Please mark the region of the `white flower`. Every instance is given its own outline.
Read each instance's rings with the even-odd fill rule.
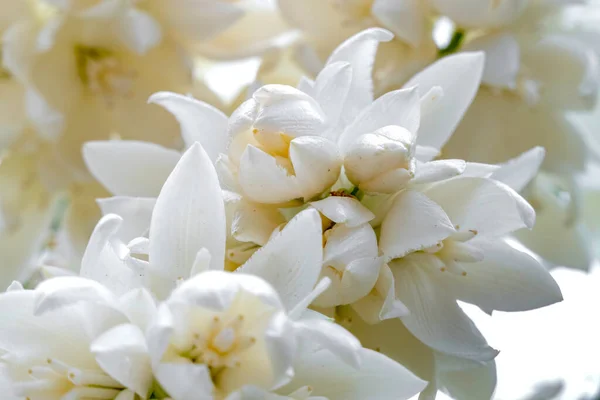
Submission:
[[[118,298],[96,282],[76,277],[47,280],[34,290],[13,290],[0,295],[0,313],[4,327],[0,335],[0,346],[5,352],[4,356],[3,381],[7,382],[8,388],[16,398],[45,399],[74,398],[107,399],[122,399],[133,398],[136,393],[144,399],[150,392],[152,382],[151,365],[142,331],[144,318],[135,317],[144,309],[152,310],[155,304],[146,292],[134,291]]]

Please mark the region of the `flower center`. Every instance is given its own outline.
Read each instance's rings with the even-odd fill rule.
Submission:
[[[122,64],[112,51],[103,48],[93,47],[77,46],[75,50],[78,74],[83,84],[93,93],[104,97],[110,106],[114,101],[115,97],[127,97],[131,95],[135,72],[127,69]]]
[[[240,355],[256,343],[256,337],[245,335],[244,331],[245,317],[241,313],[228,321],[224,321],[220,316],[214,316],[207,330],[201,333],[197,332],[193,335],[192,345],[186,355],[193,363],[202,364],[207,365],[211,371],[213,378],[225,368],[239,367],[241,364]]]
[[[477,230],[469,230],[465,231],[458,231],[443,241],[423,250],[427,253],[434,254],[445,264],[440,269],[441,272],[448,272],[463,276],[467,276],[467,272],[460,266],[460,263],[469,263],[483,261],[483,253],[476,247],[467,242],[477,235]]]
[[[100,371],[88,371],[72,367],[56,359],[48,358],[45,364],[33,366],[28,370],[29,379],[18,383],[14,385],[17,396],[23,397],[27,400],[41,400],[46,399],[51,395],[70,400],[114,400],[124,388],[120,383]]]

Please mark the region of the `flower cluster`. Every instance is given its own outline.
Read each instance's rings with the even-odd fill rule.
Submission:
[[[297,31],[290,31],[276,14],[246,3],[220,0],[30,0],[3,4],[0,86],[12,105],[0,113],[2,156],[0,164],[0,277],[13,282],[0,296],[0,386],[10,400],[378,400],[434,399],[440,390],[459,400],[491,400],[496,386],[495,350],[459,304],[470,303],[486,313],[530,311],[562,301],[562,294],[545,261],[585,268],[591,262],[577,220],[575,173],[585,167],[588,156],[579,131],[567,122],[566,111],[592,108],[600,80],[599,60],[582,32],[563,19],[567,1],[519,0],[278,0],[279,11]],[[222,59],[261,56],[256,80],[233,105],[226,106],[193,77],[192,57]],[[39,259],[39,249],[65,244],[82,249],[73,266]],[[454,26],[445,41],[433,35],[444,21]],[[45,242],[50,225],[69,240]],[[23,266],[43,262],[34,276]],[[524,251],[514,237],[534,250]],[[67,207],[57,194],[70,199]]]

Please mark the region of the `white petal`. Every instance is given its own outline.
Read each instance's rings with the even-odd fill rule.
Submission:
[[[461,26],[468,28],[493,28],[502,26],[510,23],[514,21],[529,3],[518,0],[511,0],[498,2],[494,0],[433,0],[432,4],[440,13],[449,17]]]
[[[203,364],[183,363],[161,363],[153,367],[155,376],[160,384],[173,400],[208,400],[213,398],[213,386],[211,375],[207,366]]]
[[[162,33],[160,24],[148,13],[130,7],[121,18],[118,27],[118,34],[121,41],[133,51],[139,54],[143,54],[150,50],[161,42],[162,38]]]
[[[383,259],[379,257],[367,258],[357,259],[349,263],[343,274],[341,282],[342,298],[342,304],[351,304],[369,294],[374,287],[379,275],[379,271],[383,264]]]
[[[209,252],[204,247],[197,252],[192,268],[190,272],[190,278],[202,272],[208,271],[210,269],[210,265],[211,257]]]
[[[365,108],[357,115],[352,124],[345,129],[340,138],[340,146],[343,151],[347,151],[349,147],[360,135],[370,133],[387,126],[394,125],[402,127],[408,130],[411,134],[415,135],[419,129],[420,121],[420,110],[419,91],[415,88],[392,91],[385,94],[377,99],[370,105]]]
[[[211,255],[211,269],[223,269],[226,234],[226,221],[224,204],[216,172],[209,158],[199,143],[195,143],[185,153],[165,183],[156,202],[151,223],[149,260],[152,268],[174,281],[178,278],[189,276],[192,267],[198,251],[205,247]]]
[[[243,273],[256,275],[264,279],[272,285],[279,294],[287,309],[290,310],[311,292],[316,284],[321,270],[322,256],[322,235],[321,220],[318,213],[314,210],[309,209],[300,213],[289,222],[284,229],[270,240],[264,247],[259,250],[242,266],[238,270]]]
[[[359,314],[363,321],[369,324],[376,324],[384,320],[402,317],[409,314],[409,311],[403,303],[396,299],[394,278],[390,268],[387,264],[382,264],[380,271],[379,276],[375,284],[374,290],[366,296],[352,304],[352,308]]]
[[[288,312],[288,317],[293,320],[299,319],[305,312],[312,303],[318,297],[326,290],[330,287],[331,283],[331,279],[326,277],[321,279],[310,294],[307,295],[307,296],[294,306],[294,308]]]
[[[368,223],[354,227],[349,227],[345,225],[335,225],[328,234],[323,257],[323,264],[327,266],[330,265],[341,271],[350,263],[355,260],[363,258],[376,258],[378,254],[377,247],[377,239],[374,230]]]
[[[237,240],[244,242],[250,242],[262,246],[266,245],[274,230],[279,226],[285,222],[285,220],[276,207],[267,206],[247,201],[240,201],[234,211],[231,226],[231,234]]]
[[[396,197],[391,208],[382,223],[380,237],[380,248],[387,260],[402,257],[407,254],[434,245],[455,231],[452,223],[442,208],[422,193],[408,189]]]
[[[431,183],[448,179],[461,174],[466,169],[466,163],[462,160],[438,160],[434,161],[430,161],[425,163],[417,164],[417,167],[415,171],[415,176],[411,183],[414,184],[420,184]]]
[[[23,286],[20,282],[16,281],[13,281],[8,287],[6,290],[6,292],[14,291],[18,291],[25,290]]]
[[[465,47],[466,51],[485,51],[485,65],[482,78],[482,82],[492,86],[502,88],[515,89],[517,85],[517,76],[521,68],[520,51],[520,47],[514,36],[510,34],[502,33],[503,34],[486,35],[476,38],[468,43]]]
[[[370,221],[375,217],[373,213],[365,207],[355,198],[336,196],[330,196],[322,200],[311,202],[311,206],[317,209],[322,214],[336,223],[340,224],[344,224],[349,227],[355,227]]]
[[[146,197],[156,197],[165,181],[179,160],[180,154],[175,151],[152,143],[133,141],[95,141],[86,143],[83,147],[83,153],[84,159],[92,175],[114,195],[121,196]]]
[[[454,298],[450,297],[448,293],[431,278],[425,270],[428,262],[434,262],[437,258],[427,254],[416,254],[393,262],[390,266],[395,277],[396,295],[410,310],[410,314],[401,318],[406,328],[422,342],[436,350],[460,357],[481,361],[489,361],[499,353],[490,347],[473,323],[459,307]]]
[[[467,272],[467,276],[445,276],[440,279],[440,284],[444,285],[451,294],[460,300],[477,305],[487,312],[494,310],[511,312],[516,311],[525,311],[542,307],[561,301],[562,297],[560,289],[550,274],[539,262],[529,255],[516,249],[501,241],[493,242],[478,240],[473,242],[474,246],[484,252],[484,260],[476,263],[462,263],[461,267]]]
[[[128,251],[123,243],[117,242],[118,234],[123,222],[122,218],[113,214],[109,214],[100,220],[92,233],[81,262],[81,266],[80,275],[99,282],[117,294],[122,294],[135,287],[140,287],[145,281],[146,277],[139,271],[135,271],[129,268],[123,260]]]
[[[357,368],[361,368],[361,362],[360,355],[362,347],[359,341],[345,329],[336,323],[323,319],[311,319],[295,321],[294,325],[301,340],[305,340],[328,350],[349,365]]]
[[[285,202],[293,199],[302,197],[302,193],[299,191],[295,176],[288,175],[288,172],[276,162],[275,158],[250,144],[244,152],[240,161],[239,182],[245,195],[250,199],[257,202],[262,203],[272,204]]]
[[[328,65],[320,72],[315,81],[315,84],[311,91],[311,96],[317,100],[326,116],[328,124],[333,127],[337,126],[338,121],[340,117],[349,92],[352,78],[352,69],[349,63],[341,62],[337,62]],[[340,131],[336,131],[333,136],[337,136]]]
[[[421,43],[426,33],[426,15],[425,8],[419,0],[375,0],[371,8],[372,13],[384,26],[392,31],[398,38],[414,47],[418,47]]]
[[[146,398],[151,388],[153,377],[150,359],[144,335],[140,328],[131,324],[123,324],[115,327],[106,332],[92,342],[90,349],[92,353],[96,356],[96,360],[103,370],[126,387],[133,390],[143,398]]]
[[[82,302],[87,302],[107,306],[118,309],[116,298],[106,287],[95,281],[75,276],[58,277],[43,282],[36,287],[35,315],[40,315],[58,309]]]
[[[500,165],[498,169],[491,174],[491,178],[504,183],[516,191],[519,192],[524,189],[527,184],[536,176],[543,161],[546,153],[544,148],[538,146]]]
[[[289,157],[294,168],[298,188],[305,200],[310,199],[331,187],[338,179],[341,169],[342,163],[342,159],[335,144],[327,139],[314,136],[306,136],[293,139],[290,144],[289,153]]]
[[[153,94],[147,102],[157,104],[163,107],[173,114],[178,121],[181,128],[181,133],[187,147],[190,147],[196,141],[200,142],[214,164],[220,153],[226,153],[226,149],[228,138],[227,134],[228,124],[228,118],[220,111],[214,107],[208,104],[197,100],[190,97],[168,92],[161,92]]]
[[[260,131],[277,133],[282,132],[293,137],[307,135],[319,135],[325,130],[326,124],[326,117],[316,100],[295,88],[283,85],[266,85],[254,92],[253,98],[262,106],[254,122],[254,127]]]
[[[145,331],[148,326],[155,316],[157,311],[157,307],[154,299],[148,290],[143,288],[132,290],[119,298],[119,308],[128,318],[131,322]]]
[[[340,363],[329,351],[322,350],[302,355],[295,369],[295,376],[292,383],[293,387],[308,385],[313,388],[312,395],[321,396],[330,400],[362,400],[366,399],[389,400],[406,400],[417,394],[426,386],[425,382],[415,376],[401,365],[395,362],[384,355],[368,349],[362,349],[360,353],[362,361],[360,370]]]
[[[328,59],[327,64],[331,64],[341,61],[350,63],[352,67],[352,83],[342,115],[342,123],[346,124],[355,118],[361,110],[373,102],[373,90],[372,71],[376,53],[379,42],[385,42],[390,41],[393,37],[392,33],[386,30],[378,28],[370,28],[359,33],[348,39],[336,48]]]
[[[509,187],[502,183],[491,179],[472,177],[461,177],[439,183],[424,191],[427,196],[441,206],[454,225],[458,225],[461,231],[473,230],[482,235],[488,235],[499,236],[525,227],[529,228],[533,227],[535,220],[535,211],[522,197]]]
[[[446,57],[436,62],[410,79],[403,87],[409,87],[418,86],[420,94],[426,94],[433,86],[441,86],[444,96],[437,102],[434,112],[435,117],[425,119],[421,122],[417,144],[429,146],[439,149],[443,146],[454,131],[474,98],[480,83],[484,65],[484,53],[464,53]]]
[[[150,226],[151,215],[156,201],[156,199],[152,198],[118,196],[110,198],[98,199],[96,201],[101,210],[103,215],[114,214],[118,215],[124,220],[119,230],[119,236],[124,242],[128,242],[135,238],[142,236],[147,233]]]

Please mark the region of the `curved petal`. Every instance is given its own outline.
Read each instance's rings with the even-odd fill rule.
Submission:
[[[326,117],[317,101],[299,90],[289,86],[271,84],[262,87],[254,92],[253,99],[262,106],[254,122],[254,127],[260,131],[271,132],[282,132],[292,137],[308,135],[319,135],[324,132],[326,125]]]
[[[446,57],[434,63],[410,79],[403,87],[408,88],[418,85],[419,93],[424,94],[436,86],[441,87],[444,95],[435,103],[434,108],[435,117],[424,119],[421,123],[417,140],[417,144],[440,149],[453,133],[477,93],[483,72],[485,56],[482,52],[476,53],[463,53]]]
[[[429,268],[429,263],[435,263],[436,257],[426,254],[415,254],[393,262],[390,265],[395,278],[396,290],[396,296],[409,308],[410,314],[401,318],[407,329],[422,342],[436,350],[459,357],[479,361],[489,361],[499,353],[488,345],[485,339],[470,319],[458,306],[455,299],[449,295],[438,281],[433,279],[425,269]]]
[[[342,271],[353,261],[363,258],[374,258],[378,257],[377,240],[374,230],[370,225],[366,223],[356,227],[349,227],[345,225],[336,225],[328,232],[327,241],[324,251],[323,262],[324,265],[330,265]]]
[[[350,63],[352,68],[352,80],[346,103],[343,108],[341,119],[343,125],[347,124],[355,118],[363,108],[364,108],[373,102],[373,86],[372,73],[375,56],[379,43],[389,41],[393,38],[393,34],[386,30],[378,28],[370,28],[356,34],[348,39],[337,47],[330,56],[327,61],[327,65],[341,61]]]
[[[303,196],[299,189],[295,176],[289,175],[287,171],[277,163],[276,159],[259,149],[249,144],[245,150],[240,161],[239,178],[240,185],[245,195],[252,200],[261,203],[273,204],[285,202]]]
[[[181,134],[187,147],[189,147],[195,142],[200,142],[213,163],[215,163],[219,154],[226,153],[227,141],[228,118],[221,111],[210,105],[190,97],[168,92],[159,92],[154,94],[149,98],[148,102],[157,104],[163,107],[173,114],[180,124],[181,130]]]
[[[209,158],[199,143],[195,143],[185,153],[165,183],[157,199],[151,221],[149,259],[152,268],[173,280],[189,276],[197,253],[202,248],[206,248],[211,256],[211,269],[223,269],[225,254],[226,226],[225,208],[216,172]]]
[[[305,200],[310,199],[328,189],[338,180],[342,165],[342,159],[335,144],[327,139],[314,136],[306,136],[293,139],[290,144],[289,151],[289,158],[293,166],[298,188]]]
[[[180,153],[152,143],[133,141],[94,141],[83,144],[83,156],[87,166],[94,177],[113,194],[119,196],[148,197],[156,197],[167,178],[177,163],[180,157]]]
[[[276,207],[272,207],[248,201],[240,201],[234,211],[231,226],[231,234],[236,240],[244,242],[250,242],[262,246],[266,245],[274,230],[279,226],[285,222],[285,220]]]
[[[287,310],[290,310],[310,293],[316,285],[321,270],[322,258],[322,235],[321,220],[318,213],[314,210],[309,209],[300,213],[291,220],[282,231],[276,234],[264,247],[260,249],[244,264],[237,270],[243,273],[259,276],[271,284],[279,294]]]
[[[449,294],[460,300],[476,305],[490,314],[493,310],[512,312],[517,311],[525,311],[543,307],[561,301],[562,297],[560,289],[548,271],[536,260],[526,253],[520,251],[501,241],[490,242],[481,240],[475,240],[470,243],[484,253],[484,260],[476,263],[462,263],[461,267],[467,272],[466,276],[447,274],[440,278],[440,285],[444,285]]]
[[[424,194],[413,190],[406,190],[398,195],[395,199],[381,226],[379,246],[384,255],[386,260],[402,257],[409,253],[434,245],[447,237],[455,231],[451,221],[441,207]]]
[[[151,363],[144,334],[139,327],[131,324],[123,324],[115,327],[104,333],[92,342],[90,349],[102,369],[124,386],[134,391],[142,397],[146,398],[151,388],[153,379]]]
[[[361,135],[373,132],[381,128],[392,125],[400,126],[406,129],[412,134],[416,136],[420,123],[420,110],[419,93],[416,88],[409,88],[388,92],[377,99],[361,111],[350,125],[345,129],[340,138],[339,145],[344,152],[348,151],[348,147]]]
[[[537,175],[545,156],[546,152],[544,148],[537,146],[506,162],[498,166],[499,168],[490,175],[491,178],[504,183],[513,189],[518,192],[522,191],[529,182]]]
[[[322,200],[312,202],[309,204],[326,217],[338,224],[344,224],[349,227],[355,227],[370,221],[376,217],[370,210],[365,207],[355,198],[335,196],[330,196]]]
[[[439,380],[439,385],[444,388],[447,393],[454,398],[468,400],[472,400],[491,399],[495,391],[497,382],[496,367],[495,361],[491,361],[481,366],[471,368],[455,370],[444,370],[436,372]]]
[[[458,226],[461,231],[474,230],[478,234],[488,236],[500,236],[524,228],[532,228],[535,221],[535,211],[521,196],[505,184],[491,179],[472,177],[460,177],[450,180],[441,182],[425,190],[425,194],[432,200],[441,206],[454,225]]]

